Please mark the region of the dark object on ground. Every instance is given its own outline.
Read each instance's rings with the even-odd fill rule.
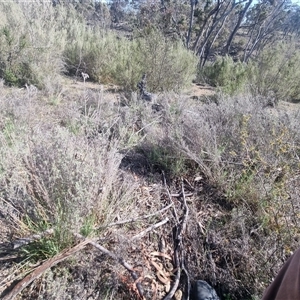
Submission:
[[[278,274],[270,285],[266,290],[263,296],[262,300],[291,300],[300,299],[300,247],[286,262],[280,270]]]
[[[197,280],[194,284],[191,293],[191,300],[220,300],[214,289],[205,281],[201,280]]]
[[[164,106],[160,104],[152,104],[152,110],[156,112],[159,112],[163,110],[164,108]]]
[[[152,101],[153,99],[153,95],[150,93],[146,91],[146,74],[143,74],[142,79],[137,85],[138,89],[139,88],[141,99],[147,101]]]
[[[152,101],[153,99],[153,98],[152,94],[146,91],[145,90],[142,94],[141,92],[141,98],[146,101]]]

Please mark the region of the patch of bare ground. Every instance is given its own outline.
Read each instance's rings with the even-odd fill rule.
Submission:
[[[190,89],[187,90],[187,93],[192,97],[200,97],[211,96],[215,94],[215,89],[212,87],[208,85],[202,84],[193,84]]]
[[[85,82],[80,78],[77,80],[73,80],[72,83],[69,79],[65,79],[64,85],[69,93],[76,93],[76,91],[90,90],[98,92],[105,92],[112,97],[112,100],[119,98],[120,94],[122,90],[119,86],[111,84],[104,84],[104,85],[91,82],[87,81]],[[215,89],[209,85],[201,84],[197,84],[193,83],[190,87],[185,89],[182,93],[187,95],[194,99],[201,99],[209,97],[215,95]]]

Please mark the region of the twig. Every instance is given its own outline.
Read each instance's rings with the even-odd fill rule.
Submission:
[[[39,234],[35,234],[25,238],[22,238],[18,239],[12,243],[13,245],[13,249],[17,249],[34,241],[40,239],[45,236],[48,235],[50,235],[54,233],[54,231],[53,229],[49,229]]]
[[[11,260],[15,259],[19,257],[18,255],[9,255],[11,256],[0,257],[0,263],[2,261]]]
[[[184,251],[182,251],[182,255],[181,260],[182,269],[184,272],[186,276],[187,280],[187,295],[186,300],[189,300],[189,297],[191,289],[191,285],[190,276],[185,266],[184,259]]]
[[[181,269],[182,269],[187,273],[186,269],[183,262],[183,233],[185,232],[186,228],[187,218],[189,213],[189,209],[187,205],[184,188],[183,181],[182,179],[182,190],[183,202],[185,209],[185,211],[182,219],[182,223],[177,225],[176,228],[176,233],[174,247],[175,268],[177,268],[177,273],[172,288],[164,299],[165,300],[171,300],[173,297],[178,287],[181,273]],[[188,279],[188,289],[190,289],[190,285],[189,278],[187,275]],[[181,262],[179,259],[179,251],[181,255]]]
[[[136,132],[133,133],[136,135],[138,134],[146,128],[152,125],[152,124],[159,123],[161,122],[159,120],[155,120],[147,124],[139,130]],[[158,117],[157,119],[159,119]]]
[[[164,172],[162,170],[163,179],[165,187],[166,190],[169,198],[170,203],[173,203],[172,198],[166,183],[166,180]],[[173,210],[175,218],[177,223],[179,223],[179,219],[175,208],[173,205]]]
[[[168,294],[162,299],[165,300],[171,300],[173,297],[178,287],[180,279],[181,273],[180,263],[178,253],[178,249],[175,249],[174,254],[175,269],[177,269],[177,270],[173,286],[172,287]],[[175,248],[177,248],[177,245],[175,245]]]
[[[186,201],[186,196],[185,194],[183,182],[182,183],[182,189],[183,203],[185,208],[185,212],[183,217],[182,226],[180,234],[184,233],[186,229],[187,218],[189,213],[189,209]]]
[[[183,203],[185,208],[185,212],[183,217],[181,234],[183,234],[186,230],[186,226],[187,220],[189,213],[189,208],[186,201],[186,196],[184,190],[184,185],[182,180],[182,187]],[[190,280],[189,275],[184,263],[184,250],[182,247],[181,258],[181,267],[184,271],[186,275],[187,279],[187,299],[185,300],[189,300],[190,288],[191,290]],[[181,242],[182,240],[182,235],[181,237]]]
[[[38,267],[31,273],[24,277],[3,299],[4,300],[12,300],[26,287],[48,269],[56,265],[67,258],[85,247],[88,242],[89,241],[84,241],[69,249],[65,250],[59,254],[52,258],[47,260],[43,264]]]
[[[112,223],[111,223],[105,226],[109,227],[117,225],[121,225],[127,223],[132,223],[142,219],[145,219],[159,214],[173,206],[173,203],[172,203],[160,210],[145,216],[141,216],[134,218],[125,220]]]
[[[182,197],[183,196],[182,193],[173,193],[175,194],[170,194],[171,197]],[[184,196],[186,197],[190,197],[194,195],[193,193],[189,193]]]
[[[85,237],[77,233],[75,233],[75,236],[81,239],[84,239],[88,243],[96,248],[105,254],[109,256],[120,263],[122,266],[130,272],[131,276],[133,279],[138,290],[139,294],[142,299],[144,299],[143,293],[143,288],[140,282],[138,281],[139,277],[134,270],[134,268],[129,264],[121,257],[119,257],[104,247],[102,246],[90,239],[85,239],[86,238]]]
[[[153,230],[154,229],[159,227],[163,225],[169,221],[169,218],[168,217],[166,218],[162,221],[153,225],[152,225],[144,230],[138,234],[131,238],[131,241],[133,241],[142,237],[147,233]]]

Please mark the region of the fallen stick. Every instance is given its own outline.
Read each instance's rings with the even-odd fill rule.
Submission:
[[[187,281],[187,293],[186,300],[187,300],[191,299],[189,297],[191,289],[191,285],[190,276],[188,272],[188,271],[185,266],[184,259],[183,250],[181,254],[182,254],[181,261],[182,269],[186,275]]]
[[[166,182],[165,174],[162,170],[163,179],[165,188],[167,192],[169,199],[170,203],[173,204],[172,196],[171,195]],[[177,223],[179,223],[179,219],[176,211],[175,206],[173,206],[173,210],[175,218]]]
[[[182,189],[183,203],[185,208],[185,212],[183,217],[182,224],[180,232],[181,237],[182,239],[182,232],[183,234],[186,230],[186,226],[187,220],[189,213],[189,208],[186,201],[186,196],[185,194],[183,182],[182,183]]]
[[[167,218],[160,222],[153,225],[152,225],[144,230],[138,234],[134,236],[129,240],[132,241],[133,241],[142,237],[147,233],[153,230],[154,229],[159,227],[163,225],[169,221],[169,220],[168,216]]]
[[[176,198],[181,197],[183,196],[182,193],[174,193],[169,195],[172,197],[178,197]],[[186,197],[190,197],[194,195],[194,193],[189,193],[184,196]]]
[[[172,203],[160,210],[145,216],[141,216],[131,219],[129,219],[112,223],[108,224],[107,227],[118,225],[122,225],[123,224],[135,222],[139,220],[148,218],[159,214],[163,212],[173,206],[173,203]]]
[[[58,264],[59,263],[85,247],[88,242],[89,241],[84,241],[69,249],[67,249],[63,251],[54,257],[49,259],[43,263],[43,264],[38,267],[31,273],[24,277],[7,295],[2,298],[2,300],[12,300],[26,287],[37,278],[43,274],[46,270]]]
[[[109,256],[120,263],[124,268],[128,270],[131,275],[138,290],[139,294],[142,299],[146,299],[144,297],[144,293],[143,288],[140,282],[139,281],[139,277],[132,266],[125,261],[122,257],[119,257],[104,247],[90,239],[86,239],[85,238],[85,237],[77,233],[75,233],[75,236],[81,239],[84,239],[86,240],[85,241],[99,250],[103,253]]]
[[[187,204],[185,191],[184,190],[184,185],[182,180],[182,189],[183,203],[185,208],[185,212],[183,217],[180,235],[181,235],[180,240],[181,238],[181,245],[182,247],[182,239],[183,241],[182,234],[185,234],[187,221],[189,214],[189,208]],[[184,249],[185,248],[181,247],[181,266],[182,270],[185,272],[187,280],[187,296],[186,300],[189,300],[189,296],[191,288],[190,277],[188,271],[185,266],[184,257]]]
[[[13,248],[14,250],[19,248],[41,238],[47,235],[53,234],[54,232],[54,230],[53,229],[49,229],[39,234],[35,234],[25,238],[22,238],[18,239],[11,244],[13,244]]]
[[[174,254],[175,265],[175,269],[177,269],[177,270],[173,286],[172,287],[168,294],[162,299],[165,300],[171,300],[173,297],[179,285],[179,284],[181,273],[180,263],[178,255],[178,251],[179,250],[175,249]]]
[[[185,206],[185,211],[183,215],[181,225],[179,222],[176,228],[176,233],[174,246],[174,250],[175,270],[177,267],[177,273],[175,277],[174,283],[171,289],[167,295],[164,299],[165,300],[171,300],[173,297],[179,285],[180,278],[181,274],[181,269],[182,269],[186,272],[188,283],[188,291],[190,288],[190,283],[186,268],[185,267],[183,260],[183,234],[186,230],[186,225],[189,212],[189,208],[188,208],[185,196],[184,186],[182,180],[182,190],[181,195],[182,193],[184,208]],[[179,259],[179,251],[180,253],[181,259]]]
[[[0,257],[0,261],[12,260],[17,258],[20,256],[16,255],[9,255],[11,256]]]

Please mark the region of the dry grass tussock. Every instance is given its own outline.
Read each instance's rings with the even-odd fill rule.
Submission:
[[[55,99],[38,91],[8,89],[1,87],[0,92],[0,224],[1,228],[0,293],[8,296],[12,288],[41,262],[66,252],[78,243],[78,233],[101,245],[132,266],[143,288],[143,294],[146,299],[161,299],[168,294],[174,283],[177,274],[173,229],[182,230],[181,261],[182,272],[176,294],[187,291],[187,283],[197,279],[207,280],[224,299],[248,299],[259,297],[286,257],[298,246],[299,184],[299,110],[297,106],[290,108],[266,108],[263,99],[246,96],[227,98],[221,95],[214,96],[214,101],[201,102],[185,95],[170,93],[158,95],[158,106],[140,101],[135,93],[130,96],[112,94],[100,89],[83,88],[75,91],[61,90]],[[33,299],[137,299],[139,292],[128,271],[115,260],[92,246],[85,246],[82,250],[45,272],[19,293],[21,297]],[[50,233],[15,249],[17,239],[43,233],[48,229]]]

